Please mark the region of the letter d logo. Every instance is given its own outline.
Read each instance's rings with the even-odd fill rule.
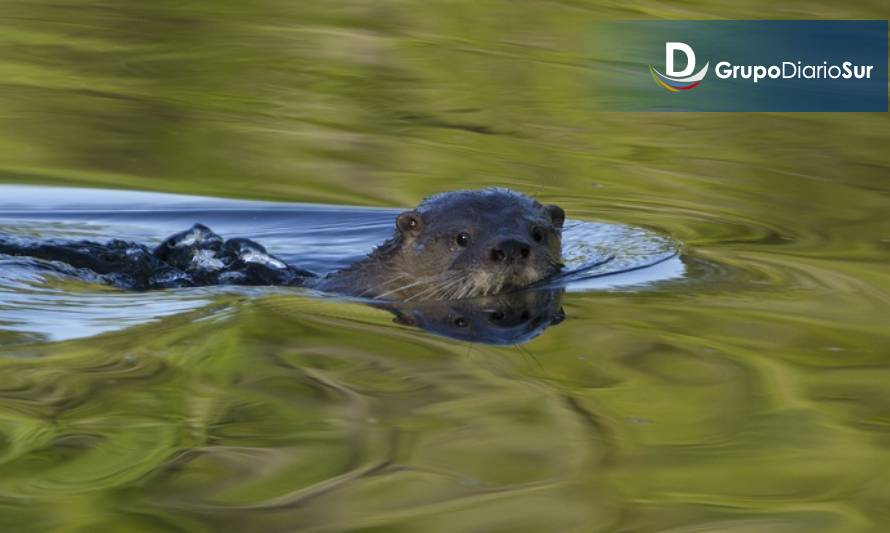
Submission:
[[[655,81],[660,85],[672,92],[691,89],[699,85],[706,73],[709,66],[709,62],[697,73],[692,76],[695,66],[696,60],[694,51],[688,44],[680,42],[665,42],[665,69],[667,75],[661,73],[650,65],[650,71]],[[681,71],[676,71],[674,67],[676,52],[682,52],[686,57],[686,67]]]
[[[668,76],[675,77],[682,77],[690,75],[694,70],[696,60],[694,51],[688,44],[679,42],[667,42],[665,45],[665,71]],[[687,66],[681,71],[675,71],[674,64],[675,53],[678,51],[684,53],[687,59]]]

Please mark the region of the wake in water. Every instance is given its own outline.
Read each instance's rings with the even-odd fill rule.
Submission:
[[[120,288],[138,291],[216,285],[247,285],[268,286],[287,285],[300,286],[306,278],[316,277],[313,273],[292,266],[269,254],[262,245],[248,239],[238,238],[225,240],[205,226],[197,224],[191,228],[170,237],[153,249],[143,244],[121,240],[99,243],[90,241],[36,240],[0,234],[0,254],[32,258],[44,261],[47,268],[63,272],[93,280],[99,280]]]

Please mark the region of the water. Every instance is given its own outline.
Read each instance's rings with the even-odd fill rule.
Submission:
[[[509,186],[563,207],[572,221],[645,231],[683,243],[682,273],[660,273],[656,284],[622,278],[620,286],[577,286],[560,297],[566,318],[517,347],[458,341],[400,323],[393,311],[292,290],[198,290],[151,296],[130,294],[3,264],[0,367],[0,530],[19,531],[884,531],[890,519],[886,474],[890,461],[890,280],[890,194],[887,114],[598,114],[589,78],[600,66],[585,57],[590,19],[664,17],[888,18],[884,3],[671,3],[566,2],[458,4],[367,2],[127,2],[5,2],[0,34],[0,178],[4,183],[153,191],[208,197],[334,205],[337,211],[262,212],[256,220],[206,222],[220,233],[250,235],[276,251],[299,250],[303,267],[321,269],[348,262],[389,231],[392,214],[431,193],[468,187]],[[37,190],[20,208],[44,214],[5,216],[0,225],[25,233],[105,239],[119,234],[151,242],[194,222],[195,211],[78,217],[57,214],[58,198]]]

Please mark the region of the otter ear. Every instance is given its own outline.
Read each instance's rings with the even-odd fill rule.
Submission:
[[[565,220],[565,213],[563,209],[556,205],[551,204],[544,207],[545,210],[549,215],[554,226],[558,228],[562,228]]]
[[[403,233],[418,233],[423,227],[423,222],[420,214],[415,211],[410,211],[399,214],[396,220],[396,224],[399,231]]]

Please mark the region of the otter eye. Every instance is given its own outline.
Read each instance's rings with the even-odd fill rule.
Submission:
[[[544,234],[543,230],[539,227],[534,227],[531,232],[532,237],[534,241],[538,242],[542,242],[544,239]]]
[[[456,243],[462,247],[466,247],[469,243],[471,238],[469,234],[465,232],[461,232],[456,237]]]
[[[467,321],[462,317],[456,317],[453,322],[455,326],[459,328],[463,328],[467,326]]]

